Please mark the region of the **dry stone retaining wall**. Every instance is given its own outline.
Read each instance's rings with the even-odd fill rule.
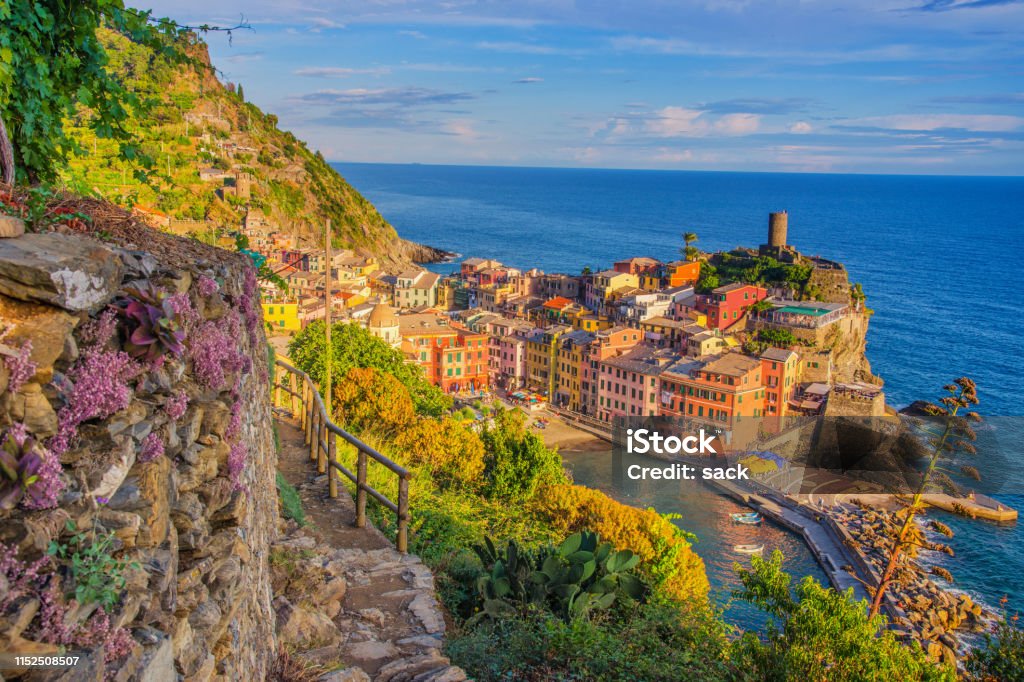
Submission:
[[[79,234],[29,234],[0,241],[0,439],[26,441],[43,463],[43,473],[9,509],[0,508],[0,651],[38,653],[68,649],[86,651],[87,663],[61,679],[264,680],[277,652],[268,557],[277,524],[276,459],[270,417],[267,356],[254,276],[246,258],[148,230],[107,242]],[[74,601],[76,578],[61,560],[45,555],[52,542],[80,552],[111,532],[114,538],[111,554],[128,562],[124,585],[109,608]],[[169,296],[184,333],[179,350],[153,358],[130,357],[124,352],[131,321],[112,309],[140,296],[139,291]]]

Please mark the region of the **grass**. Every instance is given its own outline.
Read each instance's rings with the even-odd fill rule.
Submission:
[[[276,483],[281,504],[281,510],[282,514],[285,518],[293,520],[301,527],[308,525],[302,505],[301,499],[296,489],[285,478],[282,473],[278,472],[276,476]]]

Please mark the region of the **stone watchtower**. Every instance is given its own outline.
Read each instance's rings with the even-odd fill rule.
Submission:
[[[773,212],[769,214],[768,237],[768,246],[775,248],[787,247],[788,214],[785,210],[780,212]]]
[[[766,244],[760,244],[759,255],[768,256],[784,262],[795,262],[799,257],[799,253],[792,247],[787,244],[788,234],[788,213],[783,211],[769,213],[768,228],[768,240]]]

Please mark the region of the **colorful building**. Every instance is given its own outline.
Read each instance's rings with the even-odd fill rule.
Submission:
[[[433,307],[437,302],[437,290],[440,277],[437,273],[433,273],[423,269],[409,269],[399,274],[395,281],[394,302],[395,306],[400,308]]]
[[[727,329],[744,319],[748,307],[767,297],[767,291],[763,288],[752,285],[740,283],[734,283],[714,289],[710,295],[699,296],[697,300],[697,309],[707,314],[709,327],[719,329]]]
[[[792,350],[775,348],[770,348],[761,354],[762,374],[762,380],[765,387],[765,399],[764,414],[771,416],[788,416],[791,412],[791,403],[795,401],[795,394],[799,379],[800,364],[798,354]]]
[[[643,343],[622,354],[607,358],[599,363],[597,418],[608,423],[619,417],[638,417],[659,415],[660,374],[679,358],[670,351]]]
[[[269,330],[291,332],[299,331],[302,327],[299,314],[299,305],[296,301],[291,303],[262,303],[264,321]]]
[[[590,359],[590,346],[596,338],[594,334],[579,330],[564,333],[559,340],[557,353],[555,389],[551,402],[574,411],[581,411],[582,401],[581,389],[585,368]]]
[[[699,281],[701,266],[701,261],[676,261],[666,265],[665,270],[668,287],[693,286]]]
[[[488,361],[489,356],[487,335],[452,326],[443,318],[429,313],[398,315],[403,351],[424,370],[426,378],[446,392],[474,392],[486,389],[489,385]]]
[[[569,326],[562,325],[553,325],[549,327],[533,329],[524,336],[525,341],[526,371],[526,383],[527,387],[544,392],[547,396],[552,396],[555,386],[556,360],[559,336],[571,330]]]

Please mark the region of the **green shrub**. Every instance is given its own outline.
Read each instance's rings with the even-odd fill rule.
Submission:
[[[558,452],[546,447],[540,438],[525,427],[525,415],[517,410],[501,410],[495,413],[493,426],[484,429],[481,435],[486,451],[484,476],[485,480],[484,492],[487,497],[521,503],[531,498],[541,485],[561,483],[567,481]]]
[[[725,658],[726,645],[725,630],[718,615],[701,608],[682,613],[676,609],[654,603],[637,607],[620,620],[578,620],[568,623],[542,612],[498,621],[484,621],[471,630],[457,630],[450,638],[445,653],[478,682],[504,682],[508,680],[558,680],[608,682],[674,682],[682,680],[699,680],[703,682],[741,678],[732,672]]]
[[[281,472],[277,472],[276,477],[276,485],[278,492],[281,505],[281,512],[284,517],[288,519],[293,520],[301,527],[308,525],[302,505],[302,502],[297,490],[289,483]]]
[[[99,533],[94,530],[80,533],[73,521],[67,521],[65,528],[72,533],[69,543],[61,543],[55,540],[50,542],[47,553],[67,564],[74,587],[74,597],[80,605],[98,604],[109,612],[118,602],[126,582],[125,573],[128,569],[138,569],[140,564],[113,557],[115,546],[115,536],[113,532]]]
[[[501,619],[521,613],[524,608],[541,608],[568,622],[610,609],[615,606],[628,607],[647,596],[649,589],[633,572],[640,559],[629,550],[615,551],[609,543],[600,543],[596,533],[584,532],[572,534],[557,547],[546,546],[535,552],[524,552],[515,541],[509,540],[503,552],[498,551],[490,538],[473,548],[482,563],[483,570],[474,580],[477,590],[469,606],[474,613],[467,625],[486,618]]]

